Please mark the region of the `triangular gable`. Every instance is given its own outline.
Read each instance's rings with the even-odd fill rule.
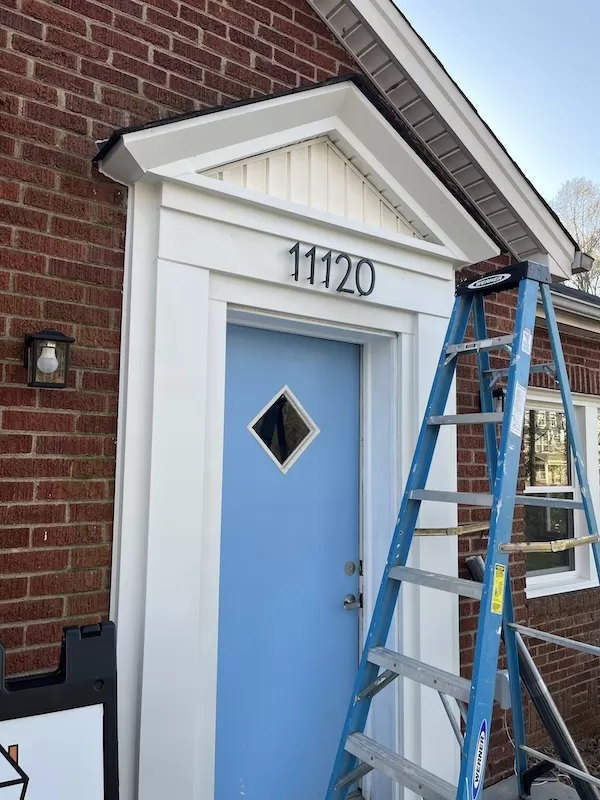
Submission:
[[[435,237],[421,225],[422,233],[379,191],[368,180],[334,144],[327,136],[314,139],[204,172],[206,176],[231,184],[366,224],[373,227],[432,241]]]

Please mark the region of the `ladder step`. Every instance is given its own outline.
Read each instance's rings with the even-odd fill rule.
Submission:
[[[466,703],[469,699],[471,690],[471,682],[467,679],[404,655],[395,652],[383,647],[377,647],[370,650],[368,656],[368,661],[384,669],[428,687]],[[507,675],[504,671],[496,671],[495,700],[505,709],[510,707],[510,694]]]
[[[473,523],[451,527],[441,528],[421,528],[414,531],[415,536],[458,536],[472,533],[483,532],[489,530],[490,525],[489,521],[481,523]]]
[[[450,356],[490,351],[496,349],[505,349],[513,344],[513,335],[506,335],[504,336],[496,337],[464,343],[449,345],[446,350],[446,354]]]
[[[468,597],[475,599],[481,599],[484,584],[473,581],[422,570],[401,566],[390,568],[389,576],[393,579],[457,594],[461,596]]]
[[[514,623],[509,623],[509,627],[524,636],[534,638],[571,649],[596,656],[600,656],[600,647],[581,642],[536,629]]]
[[[479,424],[501,423],[503,419],[503,412],[489,412],[487,413],[478,413],[454,415],[432,416],[427,419],[427,425]]]
[[[403,758],[392,751],[360,733],[354,733],[349,736],[345,743],[346,751],[377,770],[389,776],[405,787],[413,791],[426,800],[454,800],[456,795],[456,788],[446,781],[421,767]]]
[[[530,374],[545,373],[554,376],[556,372],[556,368],[554,362],[547,362],[547,363],[532,365],[530,368]],[[509,368],[503,369],[492,369],[483,371],[484,376],[489,378],[498,379],[508,377],[509,372]]]
[[[600,778],[591,775],[575,767],[566,764],[552,757],[538,751],[525,745],[521,745],[520,749],[535,759],[548,762],[560,768],[563,772],[576,777],[593,785],[600,787]]]
[[[493,495],[484,493],[457,492],[419,489],[411,491],[410,499],[415,500],[452,503],[475,506],[491,507],[493,503]],[[516,495],[515,504],[520,505],[579,510],[583,509],[583,503],[575,500],[547,498],[530,495]]]
[[[516,552],[541,552],[548,553],[561,552],[583,546],[600,542],[600,535],[596,534],[594,535],[584,536],[575,538],[555,540],[545,542],[513,543],[505,544],[499,546],[499,551],[507,553]]]

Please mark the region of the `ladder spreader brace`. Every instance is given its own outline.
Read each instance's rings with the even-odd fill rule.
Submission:
[[[427,800],[477,800],[483,789],[493,703],[505,697],[498,660],[501,635],[505,646],[519,795],[527,796],[534,774],[541,773],[552,760],[526,746],[520,680],[520,669],[531,668],[521,634],[589,650],[590,646],[515,625],[508,567],[509,551],[527,549],[523,544],[510,542],[515,504],[583,510],[589,534],[580,541],[591,546],[596,567],[600,575],[600,544],[550,288],[551,277],[546,266],[532,262],[525,262],[458,284],[455,301],[416,446],[381,583],[325,800],[347,800],[349,788],[374,769],[383,773]],[[425,586],[480,600],[480,609],[471,682],[385,648],[402,582]],[[460,775],[457,787],[363,735],[372,698],[401,675],[438,691],[462,749]],[[557,379],[565,414],[568,435],[582,501],[516,495],[528,381],[533,371],[550,373]],[[485,443],[489,494],[429,490],[425,488],[440,429],[443,425],[482,424]],[[406,567],[413,535],[460,535],[462,527],[471,532],[490,530],[482,583]],[[447,529],[415,529],[422,501],[485,506],[492,508],[489,523]],[[481,414],[444,415],[458,359],[467,356],[476,357],[480,390]],[[511,336],[487,337],[484,295],[519,287],[514,330]],[[540,291],[552,350],[553,364],[530,365],[538,297]],[[574,745],[564,751],[567,763],[557,762],[573,776],[580,796],[587,800],[598,800],[593,784],[600,785],[600,781],[588,775]],[[489,352],[495,349],[510,350],[510,364],[507,369],[491,370]],[[493,385],[503,378],[508,379],[503,413],[494,412]],[[463,718],[464,739],[447,698],[454,697]],[[475,341],[463,342],[470,317],[473,321]],[[541,767],[528,767],[528,757],[542,761]],[[552,552],[573,545],[548,543]],[[554,718],[549,711],[547,726]]]

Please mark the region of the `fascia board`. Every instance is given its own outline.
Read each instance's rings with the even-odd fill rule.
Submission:
[[[548,252],[563,276],[570,276],[576,248],[505,152],[429,50],[390,0],[351,0],[355,9],[401,64],[402,68],[433,106],[469,152],[471,156],[522,220],[543,248]]]

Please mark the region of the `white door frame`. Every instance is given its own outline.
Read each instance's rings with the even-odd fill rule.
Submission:
[[[362,402],[363,426],[362,518],[366,619],[372,610],[402,488],[446,325],[454,291],[451,265],[432,257],[431,271],[404,273],[406,307],[394,306],[389,295],[369,304],[290,285],[289,279],[265,278],[264,272],[242,275],[219,245],[225,229],[209,219],[216,206],[199,193],[197,205],[184,193],[185,207],[177,210],[178,192],[138,183],[130,194],[119,420],[115,535],[111,613],[118,627],[121,800],[158,800],[170,795],[186,800],[212,799],[216,705],[217,639],[226,330],[227,320],[362,344],[364,349]],[[377,739],[450,779],[458,763],[453,736],[438,699],[424,696],[420,688],[399,683],[375,700],[373,717]],[[452,600],[441,605],[425,591],[411,586],[390,646],[450,670],[458,670],[458,612]],[[263,270],[269,252],[286,252],[295,221],[290,217],[278,238],[270,231],[263,240],[256,231],[237,230],[236,248],[257,248],[256,269]],[[436,540],[433,550],[420,541],[413,550],[413,563],[450,574],[457,572],[456,543]],[[349,252],[360,252],[360,237],[325,229],[318,219],[310,230],[306,217],[298,220],[304,241],[345,241]],[[441,457],[431,469],[438,488],[453,488],[447,464],[456,462],[452,432],[441,432]],[[424,510],[420,519],[425,526],[454,524],[454,507]],[[374,777],[372,800],[393,800],[398,792],[386,778]],[[403,250],[387,251],[382,271],[397,269],[400,277],[408,256]],[[434,747],[431,728],[421,731],[420,720],[425,717],[434,730]]]

